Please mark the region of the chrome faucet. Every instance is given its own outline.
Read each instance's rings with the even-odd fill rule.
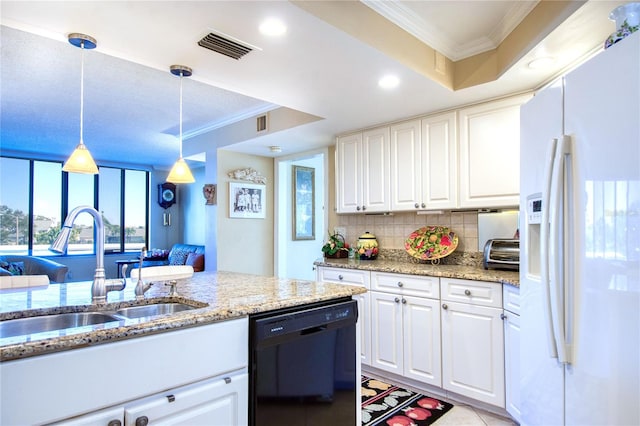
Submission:
[[[66,253],[73,224],[80,213],[87,212],[93,217],[96,228],[96,267],[94,275],[94,279],[91,287],[93,304],[105,304],[108,291],[120,291],[124,289],[126,285],[126,278],[106,280],[104,266],[104,256],[105,234],[104,224],[100,213],[92,207],[88,206],[78,206],[69,213],[56,239],[49,248],[49,250],[62,254]]]
[[[136,300],[144,300],[144,293],[149,290],[149,289],[154,283],[150,283],[145,285],[142,279],[142,267],[143,261],[146,256],[147,252],[146,247],[143,247],[141,251],[140,257],[140,261],[138,271],[138,280],[135,289],[135,296]]]

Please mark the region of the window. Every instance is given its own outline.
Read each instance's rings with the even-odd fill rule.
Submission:
[[[75,207],[85,205],[96,207],[101,213],[105,227],[105,252],[139,251],[146,243],[148,236],[149,173],[145,171],[105,167],[100,167],[98,176],[62,172],[62,163],[56,162],[0,157],[0,254],[53,255],[48,249],[57,235],[64,217]],[[95,230],[92,217],[87,213],[81,213],[76,220],[69,243],[68,254],[85,254],[94,253]]]

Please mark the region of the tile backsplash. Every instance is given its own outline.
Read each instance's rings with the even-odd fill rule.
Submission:
[[[478,252],[478,212],[448,212],[441,214],[432,214],[418,215],[414,212],[396,213],[389,215],[337,215],[336,227],[344,228],[346,241],[352,244],[356,243],[359,236],[368,231],[375,234],[381,249],[404,249],[404,241],[412,232],[426,225],[432,225],[447,226],[458,235],[459,242],[457,252]]]

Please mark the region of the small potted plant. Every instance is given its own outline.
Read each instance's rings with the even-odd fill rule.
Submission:
[[[349,250],[349,244],[344,242],[344,237],[340,234],[336,233],[334,234],[330,234],[327,242],[323,245],[322,250],[324,257],[329,258],[347,258]]]

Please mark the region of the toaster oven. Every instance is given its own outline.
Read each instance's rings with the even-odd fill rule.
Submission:
[[[519,258],[520,256],[519,239],[489,239],[484,246],[483,259],[483,263],[484,269],[496,269],[519,270]]]

